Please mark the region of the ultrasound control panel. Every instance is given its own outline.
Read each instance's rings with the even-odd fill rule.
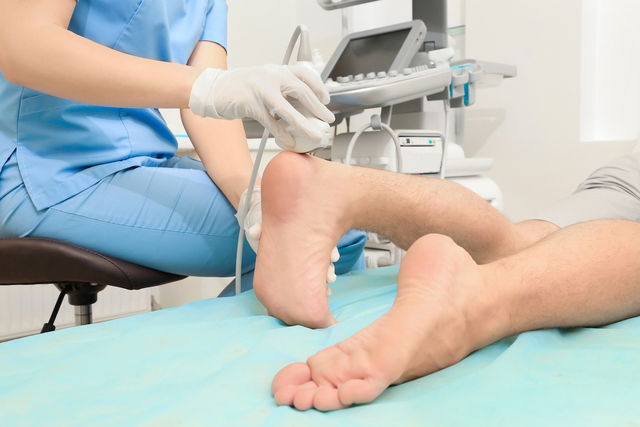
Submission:
[[[339,76],[335,79],[330,79],[325,83],[331,95],[331,103],[329,107],[334,111],[343,111],[351,109],[383,107],[393,105],[437,93],[441,91],[451,83],[452,73],[451,68],[431,68],[425,66],[406,68],[400,71],[396,70],[376,72],[364,73],[353,75]]]

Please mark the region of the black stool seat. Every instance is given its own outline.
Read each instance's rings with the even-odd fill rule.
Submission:
[[[75,325],[83,325],[92,323],[92,304],[96,303],[98,295],[107,285],[130,290],[139,290],[181,280],[184,276],[162,272],[105,256],[84,248],[53,240],[34,238],[10,238],[0,240],[0,285],[54,284],[60,291],[49,321],[43,325],[41,333],[50,332],[56,329],[54,323],[65,296],[70,304],[75,307]]]
[[[10,238],[0,240],[0,285],[40,284],[55,283],[88,283],[104,286],[113,286],[131,290],[143,289],[181,280],[184,276],[166,273],[143,267],[124,261],[104,256],[92,251],[69,244],[51,240],[35,238]]]

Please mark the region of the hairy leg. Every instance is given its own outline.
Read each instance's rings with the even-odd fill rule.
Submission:
[[[516,333],[527,330],[554,327],[599,326],[640,315],[640,223],[620,220],[600,220],[579,224],[560,230],[521,252],[488,265],[480,267],[487,282],[492,284],[496,294],[500,293],[510,311],[510,330],[506,333]]]
[[[294,364],[283,369],[274,380],[272,389],[277,403],[302,409],[334,410],[374,400],[389,386],[431,373],[457,362],[473,351],[507,336],[529,330],[554,327],[598,326],[640,315],[640,223],[624,221],[594,221],[573,226],[557,232],[519,253],[487,265],[477,265],[463,249],[444,236],[431,235],[422,238],[411,247],[402,265],[398,283],[398,295],[391,310],[371,325],[348,339],[313,356],[304,364]]]
[[[452,182],[433,178],[400,174],[370,169],[350,167],[348,170],[350,177],[347,183],[351,188],[351,210],[349,214],[354,227],[380,233],[391,239],[395,244],[404,249],[408,249],[414,242],[423,236],[433,233],[449,236],[459,245],[469,252],[476,262],[485,263],[501,258],[522,249],[531,243],[526,229],[513,224],[503,215],[483,199],[463,186]],[[323,165],[327,168],[333,169],[344,168],[342,165]]]
[[[407,248],[424,235],[434,233],[450,236],[456,243],[466,249],[477,262],[485,263],[513,253],[531,244],[531,237],[513,224],[481,198],[463,187],[447,181],[346,166],[292,153],[282,153],[272,161],[265,172],[262,183],[263,209],[262,235],[254,282],[256,295],[272,314],[289,324],[300,324],[310,327],[327,327],[334,321],[329,311],[325,276],[330,260],[330,253],[340,236],[349,229],[358,228],[381,233],[403,248]]]

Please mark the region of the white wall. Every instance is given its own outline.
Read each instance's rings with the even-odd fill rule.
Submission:
[[[281,63],[283,56],[291,35],[297,25],[306,24],[310,30],[314,47],[320,49],[326,59],[331,54],[341,35],[341,13],[337,11],[326,12],[313,0],[228,0],[229,8],[229,61],[231,67],[235,67],[271,63]]]
[[[519,67],[519,76],[496,89],[484,90],[478,95],[478,104],[467,112],[466,141],[465,145],[469,153],[496,158],[496,163],[491,175],[501,186],[505,195],[506,212],[515,220],[524,219],[535,213],[537,209],[569,194],[585,176],[608,160],[632,151],[634,142],[580,143],[580,100],[581,0],[466,0],[467,56],[512,63]]]
[[[281,61],[291,33],[297,24],[305,24],[311,29],[313,47],[320,49],[325,59],[329,58],[342,37],[342,13],[346,13],[352,23],[351,30],[358,31],[411,20],[411,0],[383,0],[342,10],[324,11],[315,0],[228,0],[230,12],[230,46],[229,57],[231,67],[270,63],[277,63]],[[462,25],[464,20],[465,0],[449,0],[449,16],[450,26]]]
[[[640,51],[638,45],[640,38],[640,26],[637,19],[640,14],[640,3],[636,0],[583,0],[582,54],[581,107],[581,140],[595,142],[613,139],[622,141],[635,140],[640,136],[640,106],[638,102],[640,95]]]
[[[450,28],[465,25],[466,21],[466,0],[448,0],[448,25]]]
[[[345,9],[345,13],[351,23],[349,28],[350,32],[354,32],[367,30],[408,21],[412,19],[412,13],[411,0],[381,0],[381,1],[365,4]]]

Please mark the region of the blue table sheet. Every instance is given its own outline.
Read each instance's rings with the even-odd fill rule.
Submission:
[[[287,327],[267,315],[252,293],[229,299],[207,300],[170,309],[0,344],[0,425],[5,426],[102,426],[142,425],[281,426],[459,426],[568,425],[593,426],[640,425],[640,318],[633,319],[603,328],[535,331],[502,341],[475,353],[454,367],[389,390],[374,403],[332,413],[302,412],[286,407],[275,407],[269,390],[274,373],[287,364],[299,361],[363,328],[389,309],[395,295],[396,267],[352,274],[342,277],[334,288],[331,305],[341,323],[327,330],[311,330],[301,327]]]

